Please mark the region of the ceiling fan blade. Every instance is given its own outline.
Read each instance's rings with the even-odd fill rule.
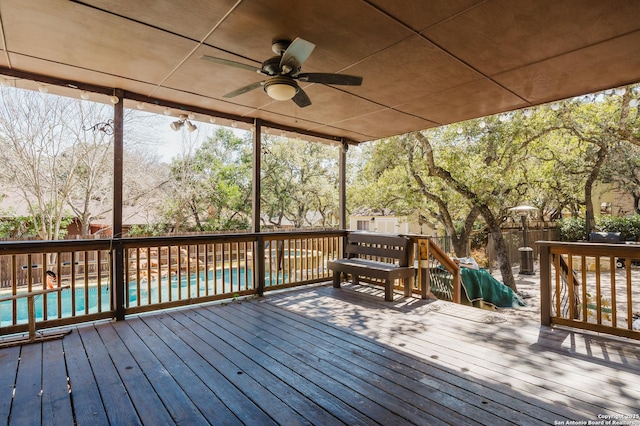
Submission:
[[[325,84],[358,86],[362,84],[362,77],[349,75],[340,74],[324,73],[302,73],[295,78],[299,80],[304,82]]]
[[[303,108],[308,106],[312,104],[310,99],[307,94],[306,94],[302,88],[299,88],[298,92],[296,94],[292,99],[300,108]]]
[[[284,69],[285,64],[295,70],[301,66],[307,59],[313,51],[316,45],[298,37],[291,43],[282,55],[279,68]]]
[[[238,62],[206,55],[202,55],[198,58],[223,65],[229,66],[246,70],[254,72],[261,72],[261,70],[257,67]]]
[[[242,94],[246,93],[255,89],[262,86],[264,82],[263,81],[259,81],[243,87],[235,90],[224,95],[223,96],[223,97],[228,98],[232,98]]]

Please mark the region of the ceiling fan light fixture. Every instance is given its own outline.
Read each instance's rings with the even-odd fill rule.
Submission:
[[[297,84],[293,80],[289,78],[276,76],[270,79],[265,83],[264,88],[265,92],[274,100],[283,101],[292,99],[296,95],[299,90]]]

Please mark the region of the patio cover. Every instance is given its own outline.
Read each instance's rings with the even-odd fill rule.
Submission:
[[[218,114],[221,125],[238,118],[247,127],[255,117],[270,125],[357,143],[521,108],[640,81],[640,2],[629,0],[565,0],[551,1],[529,0],[288,0],[83,0],[1,0],[0,11],[0,74],[5,76],[4,84],[33,89],[44,82],[51,92],[79,97],[81,89],[104,92],[102,96],[92,95],[92,99],[108,103],[109,88],[124,89],[127,107],[135,108],[137,102],[145,102],[145,109],[162,113],[168,104],[173,115],[193,110],[199,120]],[[260,89],[227,100],[223,94],[261,79],[257,74],[201,60],[200,55],[216,56],[259,67],[262,61],[272,56],[271,39],[300,37],[316,44],[315,50],[303,66],[303,72],[345,73],[364,77],[360,87],[302,84],[314,104],[300,109],[291,101],[273,101]]]

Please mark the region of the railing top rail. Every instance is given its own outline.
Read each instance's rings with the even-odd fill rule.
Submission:
[[[44,240],[14,241],[0,242],[0,255],[23,254],[62,251],[68,252],[73,251],[106,250],[111,250],[115,244],[122,244],[125,248],[138,247],[148,247],[174,245],[186,245],[222,242],[241,242],[256,241],[259,237],[265,240],[298,237],[344,236],[349,231],[337,230],[333,231],[325,230],[320,231],[311,230],[309,231],[293,231],[249,233],[208,234],[169,236],[102,239],[82,240]]]
[[[634,256],[638,256],[640,252],[640,244],[611,244],[607,243],[573,242],[538,241],[534,243],[540,248],[547,248],[550,252],[559,254],[568,253],[579,255],[596,256],[607,256],[614,255],[619,257]]]
[[[321,231],[288,231],[268,232],[264,232],[257,234],[253,234],[251,235],[259,236],[266,240],[275,239],[287,238],[293,235],[300,236],[312,236],[316,237],[327,236],[344,236],[350,231],[344,230],[323,230]]]
[[[51,240],[9,241],[0,243],[0,255],[24,254],[35,253],[42,253],[44,248],[47,252],[61,251],[78,251],[101,250],[110,250],[113,240],[107,239],[96,239],[94,240]]]

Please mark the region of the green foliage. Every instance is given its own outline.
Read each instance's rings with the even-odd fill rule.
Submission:
[[[168,228],[166,224],[156,223],[155,224],[139,225],[132,225],[127,233],[127,235],[131,237],[140,236],[159,236],[164,235],[168,232]]]
[[[597,217],[596,226],[599,231],[604,232],[619,232],[622,239],[627,241],[632,240],[636,241],[640,239],[640,215],[636,214],[628,217],[604,216]]]
[[[191,156],[176,160],[171,164],[171,176],[173,188],[169,193],[164,204],[164,217],[168,223],[173,223],[176,230],[216,231],[248,229],[251,204],[251,173],[252,145],[249,138],[240,138],[230,129],[220,128]]]
[[[338,216],[338,151],[336,147],[313,142],[271,136],[263,138],[261,208],[263,224],[278,228],[287,222],[297,228],[312,226],[330,227]]]
[[[27,236],[35,236],[36,232],[33,221],[31,218],[24,216],[13,216],[5,212],[0,212],[0,238],[19,238]]]
[[[564,218],[557,222],[558,232],[559,230],[560,241],[572,242],[584,240],[586,229],[586,223],[584,219],[585,218],[574,217]]]

